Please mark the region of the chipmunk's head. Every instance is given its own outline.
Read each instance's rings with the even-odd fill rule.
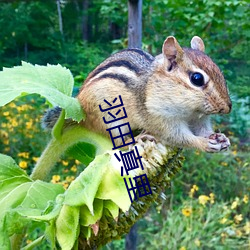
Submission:
[[[161,62],[161,72],[163,75],[163,79],[165,77],[172,79],[171,88],[175,88],[174,84],[178,85],[176,89],[180,89],[176,95],[184,94],[182,102],[193,107],[198,112],[206,114],[224,113],[225,114],[230,112],[232,106],[227,87],[224,77],[217,65],[204,53],[205,47],[201,38],[197,36],[194,36],[191,41],[191,48],[181,48],[175,37],[171,36],[165,40],[162,49],[162,54],[160,58]]]

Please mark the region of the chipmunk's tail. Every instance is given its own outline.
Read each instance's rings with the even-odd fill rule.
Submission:
[[[60,107],[56,106],[56,107],[49,109],[46,111],[45,111],[44,115],[41,120],[42,128],[46,130],[51,130],[53,128],[57,121],[61,113],[61,109],[62,110]]]

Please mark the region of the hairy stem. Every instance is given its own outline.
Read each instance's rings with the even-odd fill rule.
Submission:
[[[42,154],[32,172],[31,177],[34,180],[38,180],[36,179],[45,180],[49,175],[49,174],[63,153],[71,146],[79,142],[84,142],[92,144],[96,147],[96,155],[101,154],[107,150],[111,150],[113,145],[108,139],[81,126],[76,126],[71,127],[64,130],[60,138],[52,138],[51,140]]]

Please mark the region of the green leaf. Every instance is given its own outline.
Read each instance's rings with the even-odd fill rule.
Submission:
[[[105,200],[109,200],[113,201],[116,205],[124,211],[126,211],[129,209],[131,202],[123,179],[120,175],[120,168],[116,164],[120,164],[113,155],[115,151],[110,152],[106,152],[105,154],[97,156],[89,165],[71,184],[68,189],[65,193],[65,199],[64,203],[71,206],[81,206],[86,205],[92,214],[94,214],[93,207],[93,202],[95,198]],[[117,166],[112,165],[114,164]]]
[[[96,194],[96,198],[107,200],[111,200],[116,204],[125,212],[130,208],[131,202],[124,181],[122,176],[121,178],[120,171],[119,172],[117,168],[112,167],[108,167],[98,189],[98,191]],[[119,164],[118,160],[116,164]]]
[[[86,165],[93,161],[94,158],[96,153],[96,149],[94,145],[84,142],[80,142],[76,144],[75,144],[68,149],[66,153],[68,155],[78,160]]]
[[[3,180],[5,180],[9,178],[20,176],[25,176],[28,178],[27,174],[21,169],[11,157],[6,155],[0,154],[0,181]]]
[[[11,209],[5,212],[3,223],[2,226],[2,230],[6,235],[7,238],[12,235],[15,234],[20,234],[23,232],[23,228],[27,226],[31,222],[28,218],[20,216],[20,214],[14,210]]]
[[[61,113],[52,130],[52,133],[53,137],[57,139],[57,140],[61,138],[63,128],[65,120],[65,111],[66,110],[62,109]]]
[[[0,200],[1,205],[0,216],[0,221],[3,220],[5,214],[7,210],[14,208],[15,208],[21,204],[25,197],[28,191],[32,184],[32,182],[27,182],[29,183],[24,183],[20,185],[15,188],[4,197]]]
[[[76,98],[71,97],[73,89],[74,80],[70,71],[64,67],[60,65],[49,65],[45,66],[33,65],[22,61],[22,66],[17,66],[13,68],[4,68],[2,72],[0,72],[0,107],[8,103],[13,100],[18,96],[36,93],[46,98],[48,102],[55,106],[59,106],[65,110],[66,114],[66,118],[71,118],[74,120],[78,121],[78,122],[84,118],[83,110],[80,104]]]
[[[44,210],[46,211],[41,214],[43,215],[27,215],[27,214],[25,215],[32,219],[38,221],[44,221],[48,222],[54,220],[59,214],[63,205],[64,204],[60,204],[56,203],[52,205],[54,206],[53,207],[51,211],[47,212],[47,208]],[[24,216],[25,214],[22,213]],[[51,205],[50,203],[49,206]],[[21,211],[19,212],[21,213]]]
[[[9,250],[11,249],[10,245],[10,241],[8,235],[5,231],[2,230],[2,229],[0,224],[0,249],[3,250]]]
[[[45,234],[46,239],[50,242],[51,246],[51,249],[56,249],[55,244],[56,246],[56,230],[55,221],[51,221],[46,227]]]
[[[83,237],[87,239],[91,237],[92,231],[93,230],[89,227],[85,227],[81,226],[80,229],[81,235],[85,236]]]
[[[108,210],[111,214],[114,219],[116,219],[118,217],[119,213],[119,207],[116,205],[118,204],[116,204],[110,200],[104,200],[103,207],[104,205],[104,208],[108,209]]]
[[[59,216],[56,221],[56,237],[62,249],[67,250],[71,250],[73,247],[78,237],[79,231],[79,220],[80,208],[78,207],[74,207],[66,205],[64,205],[61,211]]]
[[[37,220],[36,216],[38,217],[42,215],[43,211],[46,210],[47,205],[50,201],[55,199],[58,194],[64,192],[64,189],[60,185],[56,185],[51,183],[44,183],[41,181],[36,181],[34,182],[25,183],[17,187],[13,190],[4,198],[0,201],[2,205],[0,215],[0,221],[3,229],[7,230],[9,236],[14,233],[18,232],[29,222],[28,219]],[[60,211],[61,207],[59,205],[50,213],[50,217],[47,215],[47,220],[56,218]]]
[[[39,180],[38,180],[34,182],[33,182],[28,191],[26,196],[20,205],[20,208],[24,208],[28,212],[29,209],[35,209],[41,212],[47,207],[47,203],[51,200],[55,200],[56,196],[59,194],[64,193],[64,189],[61,185],[57,184],[43,182]]]
[[[44,235],[40,236],[40,237],[33,241],[29,244],[22,248],[20,249],[23,250],[30,250],[35,249],[35,247],[39,246],[44,240],[45,236],[44,238]]]
[[[104,154],[96,157],[94,161],[73,181],[65,193],[65,199],[64,203],[71,206],[81,206],[86,204],[93,215],[93,203],[96,193],[105,173],[107,169],[110,165],[110,155],[107,153]]]
[[[80,212],[80,225],[83,226],[87,226],[95,224],[102,216],[103,212],[103,200],[95,199],[93,203],[94,214],[92,214],[86,205],[82,206],[81,205]]]
[[[16,177],[8,178],[8,179],[0,181],[0,202],[2,198],[3,198],[14,189],[18,186],[22,184],[23,183],[27,182],[31,182],[30,178],[29,178],[25,176],[18,176]]]
[[[32,182],[30,178],[26,174],[26,173],[19,168],[12,158],[4,155],[0,155],[1,164],[0,165],[0,202],[1,206],[0,215],[0,234],[1,250],[9,247],[9,237],[15,233],[22,233],[22,229],[30,223],[35,218],[28,218],[31,217],[40,216],[45,212],[50,213],[49,219],[55,219],[59,213],[62,205],[62,199],[56,199],[57,195],[64,192],[63,186],[50,183],[46,183],[39,180]]]

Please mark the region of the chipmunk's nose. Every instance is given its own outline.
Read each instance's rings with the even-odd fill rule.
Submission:
[[[224,107],[219,110],[219,113],[223,114],[227,114],[230,113],[230,112],[232,108],[232,103],[230,100]]]

